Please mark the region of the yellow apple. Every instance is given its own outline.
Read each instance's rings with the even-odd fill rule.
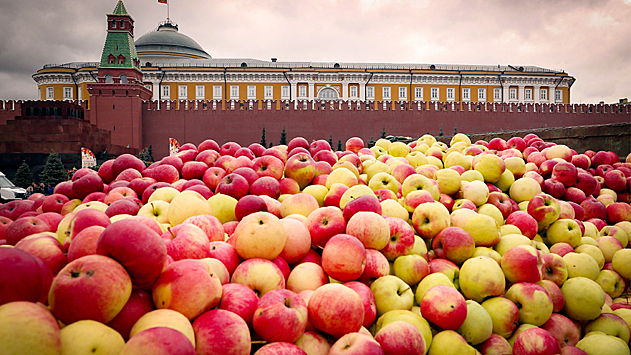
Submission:
[[[120,353],[125,344],[123,337],[115,330],[102,323],[91,320],[80,320],[67,326],[61,330],[62,350],[62,354],[86,354],[109,355],[116,355]]]
[[[238,200],[228,195],[222,194],[216,194],[208,199],[208,203],[209,203],[213,212],[213,216],[217,218],[223,224],[232,221],[236,221],[237,219],[235,215],[235,208]]]

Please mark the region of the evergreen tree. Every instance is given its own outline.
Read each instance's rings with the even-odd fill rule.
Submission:
[[[271,140],[268,147],[268,148],[272,148],[273,147],[273,143]]]
[[[31,185],[33,181],[33,177],[29,167],[24,159],[23,162],[17,171],[14,180],[14,184],[19,187],[26,188]]]
[[[382,129],[381,136],[380,138],[384,139],[386,138],[386,134],[385,125]]]
[[[338,145],[337,149],[338,151],[342,151],[342,145],[341,140],[338,139]]]
[[[457,127],[457,122],[454,127],[454,134],[455,136],[458,132]]]
[[[154,159],[152,155],[152,147],[151,145],[148,147],[143,148],[139,154],[139,159],[143,161],[144,162],[153,163],[154,161]]]
[[[444,135],[443,129],[443,125],[441,122],[441,127],[439,133],[439,137],[445,136]]]
[[[266,141],[266,134],[265,125],[263,125],[262,134],[261,138],[260,143],[263,147],[267,147],[268,145]]]
[[[281,133],[280,140],[279,144],[282,145],[287,145],[287,140],[285,126],[284,126],[282,131]]]
[[[368,146],[369,148],[374,146],[375,144],[375,142],[372,135],[368,144]]]
[[[332,140],[333,142],[332,135],[331,133],[330,136],[328,140],[329,146],[332,147],[333,145]]]
[[[62,162],[57,153],[51,153],[48,157],[45,164],[44,170],[40,174],[40,180],[46,185],[51,184],[52,186],[56,186],[59,183],[67,180],[68,178],[66,169],[64,167]]]

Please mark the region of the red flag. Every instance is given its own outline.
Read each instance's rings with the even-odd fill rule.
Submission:
[[[158,0],[158,2],[163,4],[167,4],[167,1],[169,0]]]

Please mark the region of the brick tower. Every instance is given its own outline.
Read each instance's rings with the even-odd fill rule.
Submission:
[[[91,84],[88,88],[90,95],[91,122],[101,128],[111,131],[112,144],[139,150],[143,148],[142,135],[142,101],[151,99],[152,92],[143,86],[143,76],[134,43],[134,20],[127,12],[122,0],[119,0],[112,14],[107,14],[107,35],[98,71],[98,83]]]

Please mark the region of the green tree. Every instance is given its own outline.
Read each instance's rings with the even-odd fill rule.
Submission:
[[[266,136],[266,132],[265,125],[263,125],[262,132],[262,134],[261,138],[260,143],[263,147],[267,147],[268,145],[267,146]]]
[[[337,149],[338,151],[342,151],[342,145],[341,140],[338,139],[338,145]]]
[[[375,142],[373,136],[371,136],[368,145],[369,148],[374,146],[375,144]]]
[[[439,137],[445,136],[444,135],[443,129],[443,125],[441,122],[441,127],[439,133]]]
[[[280,140],[279,144],[282,145],[287,145],[287,140],[285,126],[284,126],[282,131],[281,133]]]
[[[51,153],[47,158],[44,169],[40,174],[40,181],[46,185],[50,184],[54,186],[61,182],[66,181],[68,178],[66,169],[64,167],[62,162],[57,153]]]
[[[454,126],[454,135],[456,135],[458,133],[457,128],[457,122]]]
[[[271,141],[270,140],[268,148],[272,148],[273,146],[273,142]]]
[[[148,146],[150,147],[146,147],[141,150],[139,154],[139,159],[140,159],[144,162],[153,163],[154,161],[154,159],[152,155],[152,145]]]
[[[28,165],[24,159],[23,162],[17,171],[14,180],[14,184],[19,187],[26,188],[30,186],[33,182],[33,178],[32,173]]]
[[[386,138],[386,134],[385,125],[382,129],[381,136],[380,138],[384,139]]]
[[[333,146],[333,142],[331,141],[333,141],[332,134],[330,134],[330,136],[328,140],[329,146],[331,147]]]

